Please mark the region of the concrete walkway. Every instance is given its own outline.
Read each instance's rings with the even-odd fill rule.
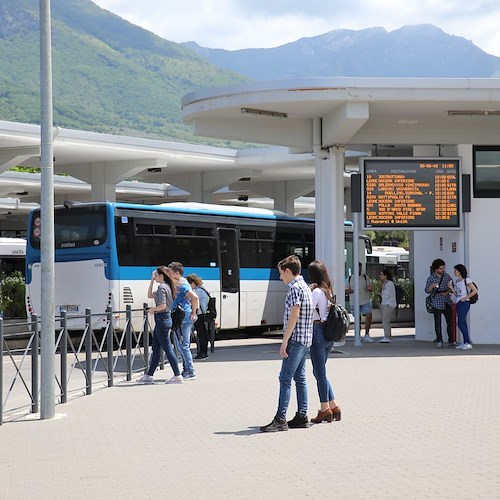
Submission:
[[[220,341],[210,359],[196,363],[198,379],[175,387],[161,383],[172,375],[170,369],[157,373],[155,386],[140,386],[126,382],[56,407],[57,419],[40,421],[29,417],[0,426],[1,460],[0,499],[282,499],[325,498],[342,499],[500,499],[500,346],[477,346],[471,351],[435,348],[435,344],[414,341],[411,329],[398,329],[393,344],[372,343],[356,349],[349,338],[346,346],[332,354],[327,366],[337,398],[342,407],[342,421],[272,434],[259,433],[258,427],[270,422],[277,408],[279,363],[279,337]],[[310,417],[315,415],[319,405],[312,369],[308,362]],[[287,417],[292,418],[296,408],[294,396]]]

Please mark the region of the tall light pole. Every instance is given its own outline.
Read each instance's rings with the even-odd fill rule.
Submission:
[[[41,407],[41,419],[49,419],[55,417],[55,293],[54,262],[55,258],[54,241],[54,204],[53,181],[53,119],[52,86],[51,24],[50,0],[39,0],[40,30],[40,88],[41,110]]]

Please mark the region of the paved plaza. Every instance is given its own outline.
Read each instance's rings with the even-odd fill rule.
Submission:
[[[282,499],[494,499],[500,497],[500,346],[475,346],[473,351],[434,348],[436,344],[413,341],[412,329],[395,329],[396,339],[392,344],[375,343],[356,348],[351,338],[331,355],[328,366],[336,397],[342,408],[342,421],[270,434],[259,433],[259,427],[270,422],[277,408],[280,337],[223,340],[208,360],[196,363],[198,379],[174,386],[162,384],[171,374],[169,367],[156,373],[156,385],[142,386],[123,381],[114,386],[56,407],[57,419],[40,421],[29,417],[5,423],[1,429],[0,499]],[[320,407],[311,367],[308,361],[309,417],[314,416]],[[294,416],[296,404],[293,396],[287,418]]]

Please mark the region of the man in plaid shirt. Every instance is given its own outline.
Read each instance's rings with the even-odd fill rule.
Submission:
[[[441,259],[435,259],[432,264],[432,274],[428,277],[425,288],[425,292],[432,295],[432,303],[434,319],[437,347],[442,349],[443,345],[441,315],[444,315],[447,325],[448,342],[450,347],[456,346],[453,336],[453,328],[452,305],[448,283],[453,280],[445,271],[445,262]]]
[[[286,431],[290,428],[307,428],[310,424],[307,415],[307,387],[305,369],[306,357],[312,343],[313,325],[313,306],[311,290],[301,275],[301,262],[297,256],[291,255],[278,263],[280,278],[289,288],[285,299],[284,324],[283,340],[280,349],[280,354],[283,358],[281,371],[279,376],[280,386],[278,409],[273,421],[269,424],[260,428],[262,432]],[[287,423],[286,414],[290,399],[292,379],[295,380],[298,408],[295,417]]]

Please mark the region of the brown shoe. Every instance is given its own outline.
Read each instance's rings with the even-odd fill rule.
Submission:
[[[326,409],[328,410],[322,411],[320,410],[315,418],[311,418],[311,422],[314,423],[320,423],[324,421],[328,422],[332,422],[333,418],[332,412],[331,409]]]
[[[332,415],[334,421],[341,421],[341,410],[340,406],[336,406],[335,408],[331,409]]]

